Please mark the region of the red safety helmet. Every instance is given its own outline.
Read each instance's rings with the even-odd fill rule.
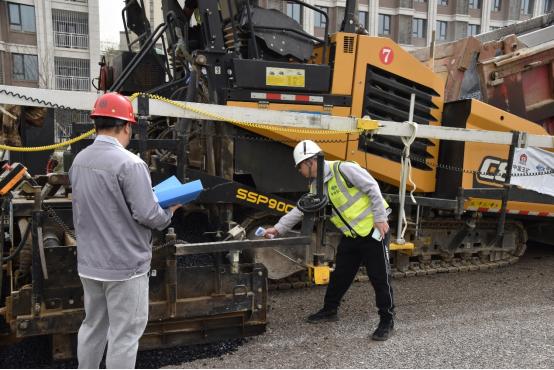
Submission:
[[[116,92],[109,92],[99,97],[96,101],[90,117],[92,118],[97,117],[109,117],[119,119],[133,123],[137,123],[134,116],[132,104],[128,98]]]

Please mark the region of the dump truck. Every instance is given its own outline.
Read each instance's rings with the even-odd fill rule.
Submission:
[[[367,36],[356,21],[356,0],[348,0],[340,32],[320,38],[305,33],[300,25],[278,10],[261,8],[248,1],[202,1],[185,10],[178,1],[160,0],[165,22],[151,28],[141,0],[127,0],[122,14],[130,48],[102,59],[98,85],[100,91],[116,91],[132,96],[138,116],[137,135],[129,147],[149,164],[153,185],[174,174],[182,181],[201,180],[205,189],[196,202],[179,213],[168,230],[154,235],[153,262],[150,278],[150,321],[139,348],[154,348],[260,334],[267,323],[267,289],[299,288],[323,282],[331,269],[340,233],[327,223],[330,211],[325,205],[306,215],[301,227],[290,235],[271,240],[258,240],[254,235],[256,228],[269,226],[303,199],[309,185],[293,167],[291,147],[307,137],[319,143],[327,159],[355,161],[377,178],[385,197],[393,209],[390,224],[396,226],[390,256],[395,277],[483,269],[514,263],[524,253],[528,236],[536,225],[552,225],[554,197],[508,185],[515,148],[526,142],[525,135],[542,138],[536,145],[549,148],[552,139],[542,125],[475,99],[447,100],[444,78],[388,38]],[[73,156],[90,143],[91,125],[74,124],[71,148],[58,158],[57,172],[28,174],[24,166],[30,157],[11,148],[10,166],[5,167],[6,188],[2,221],[11,236],[3,241],[2,297],[0,308],[0,332],[5,339],[51,334],[55,358],[71,356],[74,337],[83,316],[81,288],[75,266],[77,244],[73,232],[71,212],[71,188],[66,175]],[[89,110],[97,94],[60,92],[53,94],[0,85],[0,99],[13,103]],[[490,141],[455,139],[433,133],[433,128],[446,133],[476,130]],[[46,136],[27,126],[23,146],[32,147]],[[386,134],[379,134],[380,124],[410,122],[403,132],[396,125]],[[298,4],[327,18],[325,11],[297,0]],[[551,176],[552,169],[546,169],[535,176]],[[405,199],[406,183],[414,198]],[[486,133],[505,138],[510,140],[495,141]],[[408,229],[401,232],[403,215]],[[318,204],[318,195],[307,198]]]

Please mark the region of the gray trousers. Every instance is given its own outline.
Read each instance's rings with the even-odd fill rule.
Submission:
[[[126,281],[114,281],[106,282],[85,278],[81,278],[84,291],[84,304],[86,316],[78,332],[78,347],[77,352],[79,368],[99,368],[107,343],[106,368],[134,368],[139,340],[143,333],[148,320],[149,286],[149,279],[146,274]]]

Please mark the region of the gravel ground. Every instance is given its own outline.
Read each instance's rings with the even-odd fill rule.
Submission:
[[[372,342],[369,337],[378,321],[373,301],[373,291],[368,283],[354,283],[341,306],[339,322],[314,325],[303,321],[307,315],[320,308],[325,288],[271,292],[270,299],[269,323],[266,335],[250,339],[236,350],[221,356],[172,365],[168,367],[205,368],[454,368],[554,368],[554,248],[532,247],[516,265],[494,270],[453,274],[442,274],[393,280],[397,309],[396,332],[387,342]]]
[[[306,316],[319,309],[322,303],[325,287],[297,290],[270,292],[269,326],[265,335],[252,338],[205,345],[141,352],[137,360],[137,368],[418,368],[554,368],[554,248],[532,247],[516,265],[494,270],[415,277],[393,281],[397,310],[396,330],[394,336],[386,342],[374,342],[369,338],[378,321],[373,301],[373,292],[368,282],[355,283],[347,294],[341,308],[339,322],[315,325],[304,322]],[[50,362],[48,358],[48,343],[42,338],[31,338],[15,346],[0,349],[0,368],[74,368],[77,361]]]

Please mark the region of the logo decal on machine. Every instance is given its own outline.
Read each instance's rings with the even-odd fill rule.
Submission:
[[[519,162],[522,165],[526,165],[528,157],[526,157],[528,156],[524,153],[520,155]]]
[[[242,188],[238,188],[236,192],[236,199],[242,200],[253,204],[266,207],[270,209],[278,211],[278,212],[287,213],[294,208],[294,205],[268,197],[268,196]]]
[[[394,58],[394,54],[393,50],[389,47],[382,47],[379,53],[379,57],[382,63],[386,65],[388,65],[392,63]]]
[[[476,175],[478,180],[482,182],[501,184],[505,183],[505,179],[507,168],[507,161],[500,158],[488,156],[483,159],[483,160],[479,169],[479,173]]]

